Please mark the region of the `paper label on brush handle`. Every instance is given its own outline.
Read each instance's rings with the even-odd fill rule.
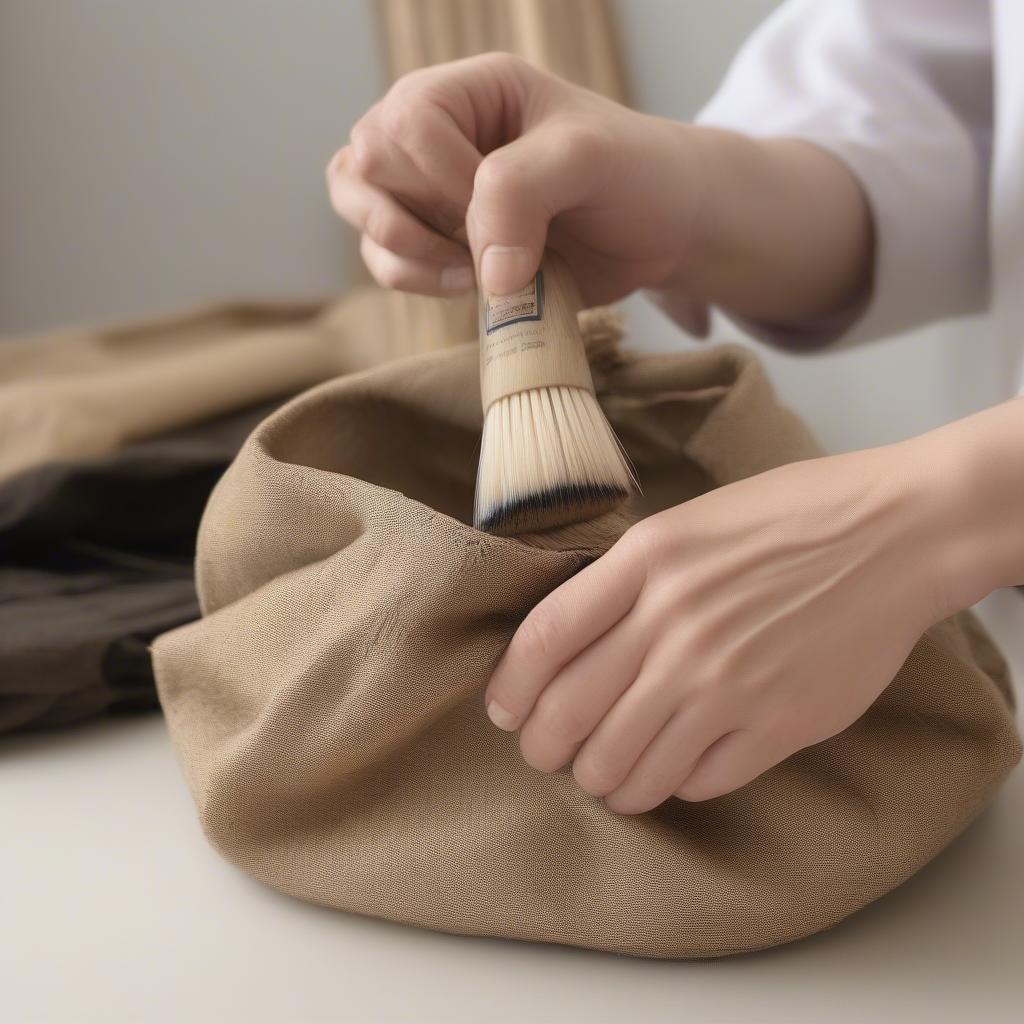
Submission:
[[[540,321],[543,316],[543,273],[539,270],[529,285],[519,291],[506,296],[485,296],[484,333],[490,334],[502,327],[506,327],[516,323],[530,321]]]
[[[575,284],[563,263],[546,258],[532,282],[519,292],[506,296],[490,296],[480,293],[480,359],[482,404],[485,411],[499,398],[534,388],[561,386],[579,387],[594,392],[593,381],[577,319],[581,303]]]

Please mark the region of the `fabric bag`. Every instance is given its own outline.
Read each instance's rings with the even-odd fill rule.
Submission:
[[[476,337],[476,303],[471,293],[451,299],[416,296],[365,286],[327,303],[257,303],[229,304],[106,327],[63,330],[0,342],[0,735],[17,730],[62,727],[103,712],[157,707],[148,645],[157,634],[199,617],[193,573],[195,532],[211,488],[253,428],[285,400],[322,380]]]
[[[257,879],[305,901],[448,932],[517,938],[657,957],[707,957],[771,946],[826,928],[903,882],[949,843],[988,802],[1021,756],[1006,663],[971,613],[965,611],[928,629],[880,699],[847,731],[791,757],[733,794],[697,804],[672,798],[644,815],[617,815],[577,786],[569,768],[545,775],[522,759],[515,734],[496,729],[486,717],[481,692],[514,629],[538,600],[609,546],[628,521],[617,515],[529,540],[488,537],[469,526],[480,429],[477,346],[471,344],[418,356],[321,385],[289,402],[256,429],[215,489],[200,528],[196,575],[203,619],[161,635],[153,647],[158,692],[205,834],[226,858]],[[736,344],[652,357],[614,351],[615,324],[604,311],[581,315],[603,406],[636,465],[645,492],[632,511],[638,517],[783,463],[821,454],[803,422],[778,402],[756,356]]]

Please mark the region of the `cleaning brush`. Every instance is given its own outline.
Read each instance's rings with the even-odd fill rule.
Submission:
[[[628,457],[596,400],[593,381],[576,315],[583,306],[577,286],[563,259],[548,249],[534,278],[522,291],[502,297],[480,293],[481,386],[484,421],[474,507],[474,526],[493,534],[512,535],[532,533],[586,520],[618,507],[638,484]]]

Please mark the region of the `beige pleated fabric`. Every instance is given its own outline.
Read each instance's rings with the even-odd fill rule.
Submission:
[[[131,444],[274,398],[289,396],[336,375],[357,371],[400,357],[476,338],[475,310],[467,305],[457,311],[426,305],[413,314],[401,295],[373,287],[357,289],[334,303],[258,304],[228,305],[111,328],[60,332],[0,342],[0,481],[47,462],[77,460],[110,453]]]
[[[541,68],[621,102],[626,102],[625,76],[613,18],[607,0],[414,0],[378,0],[379,20],[393,79],[411,70],[489,51],[502,51],[518,54]]]
[[[158,691],[204,833],[240,869],[287,894],[330,907],[448,932],[517,938],[657,957],[709,957],[775,945],[828,927],[900,884],[949,843],[988,802],[1021,756],[1006,664],[972,614],[962,613],[926,631],[885,693],[844,733],[797,754],[733,794],[698,804],[672,798],[646,815],[617,815],[577,786],[568,767],[550,775],[534,771],[520,756],[516,736],[493,727],[484,713],[482,690],[518,622],[542,597],[607,548],[625,525],[617,516],[532,542],[491,537],[469,527],[481,419],[476,345],[411,358],[317,387],[291,402],[258,426],[210,499],[200,530],[197,579],[205,618],[159,637],[153,648]],[[641,516],[774,466],[821,453],[799,418],[779,405],[755,355],[737,345],[659,356],[605,354],[595,373],[601,402],[637,467],[645,493],[632,512]],[[591,312],[582,319],[589,340],[609,334],[608,318]]]

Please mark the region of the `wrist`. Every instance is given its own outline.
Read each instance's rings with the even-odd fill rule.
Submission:
[[[934,565],[936,591],[941,599],[940,609],[944,617],[975,604],[996,589],[1024,582],[1024,397],[1019,397],[900,443],[922,491],[922,511],[928,505],[927,518],[937,526]]]
[[[739,240],[735,236],[731,223],[722,214],[721,184],[717,180],[728,157],[721,152],[723,132],[687,123],[664,121],[671,155],[668,179],[671,210],[677,212],[670,229],[674,250],[674,273],[661,286],[664,291],[674,290],[704,301],[715,301],[722,292],[726,269],[731,264],[735,275]]]
[[[682,223],[673,226],[678,240],[677,273],[672,283],[689,294],[753,320],[783,324],[825,319],[858,306],[870,291],[874,257],[873,223],[866,197],[854,174],[835,156],[815,144],[799,139],[754,137],[705,125],[673,124],[675,150],[675,195],[681,197]]]

